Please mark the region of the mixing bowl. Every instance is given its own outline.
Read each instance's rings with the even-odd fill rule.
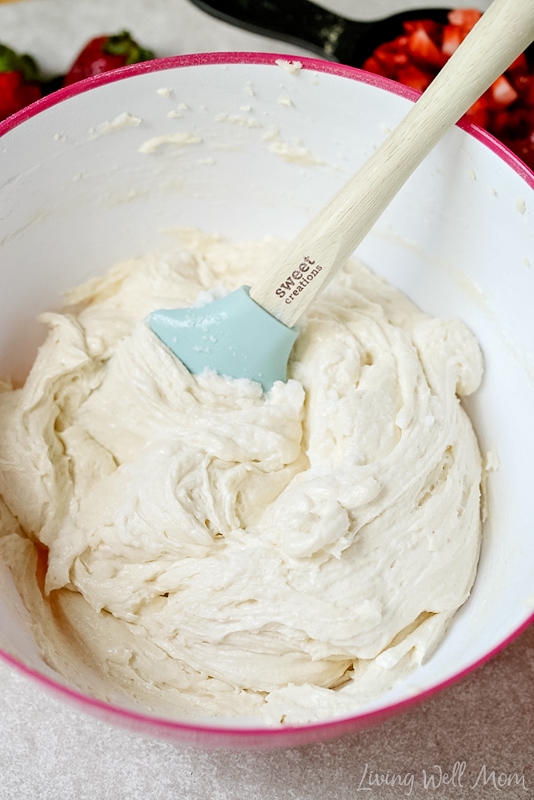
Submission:
[[[99,76],[55,93],[0,124],[0,374],[22,381],[43,333],[34,319],[43,310],[58,307],[63,290],[111,267],[115,261],[167,246],[172,226],[194,226],[238,239],[273,235],[290,238],[371,153],[416,99],[412,90],[357,70],[312,59],[291,63],[272,55],[219,53],[157,60]],[[163,718],[120,698],[107,702],[86,695],[45,664],[6,566],[1,567],[0,655],[14,667],[83,709],[144,733],[209,747],[256,748],[291,746],[325,739],[374,724],[420,701],[474,669],[510,641],[532,620],[534,605],[534,494],[530,486],[534,467],[534,326],[531,310],[534,293],[534,176],[507,150],[481,130],[462,123],[452,130],[418,169],[357,251],[361,260],[407,294],[428,314],[461,317],[477,335],[484,354],[485,375],[482,387],[466,404],[488,464],[485,492],[486,517],[478,574],[471,596],[457,614],[443,642],[424,665],[390,691],[350,716],[302,726],[268,728],[256,720]]]

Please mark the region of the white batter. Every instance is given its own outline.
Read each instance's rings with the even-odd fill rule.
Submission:
[[[349,712],[381,693],[423,661],[442,638],[453,614],[468,596],[475,574],[480,542],[480,456],[472,427],[457,397],[476,391],[482,376],[481,353],[471,333],[459,321],[430,319],[399,293],[358,264],[348,265],[307,313],[289,365],[290,379],[263,395],[258,384],[206,374],[194,378],[146,326],[144,318],[154,308],[192,305],[200,294],[224,282],[225,291],[249,283],[270,264],[279,242],[231,244],[190,231],[181,234],[189,249],[120,264],[109,275],[70,292],[64,313],[43,315],[51,331],[23,388],[0,394],[0,556],[11,567],[47,662],[80,688],[106,698],[128,697],[168,716],[208,714],[263,716],[269,723],[310,721]]]

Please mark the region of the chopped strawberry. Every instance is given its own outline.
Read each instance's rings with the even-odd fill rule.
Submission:
[[[424,71],[415,65],[411,64],[408,64],[400,68],[397,73],[397,78],[401,83],[419,91],[422,92],[427,88],[433,79],[434,75],[428,71]]]
[[[507,72],[517,74],[528,74],[530,70],[527,58],[525,53],[521,53],[514,61],[507,70]]]
[[[530,75],[524,75],[522,74],[518,75],[510,74],[510,78],[514,88],[518,93],[521,103],[527,106],[534,106],[534,74]]]
[[[418,30],[423,30],[429,36],[436,41],[439,39],[440,33],[440,25],[435,20],[423,19],[418,20],[405,20],[403,23],[403,30],[409,35]]]
[[[534,171],[534,132],[528,136],[521,139],[513,138],[502,138],[503,143]]]
[[[448,23],[441,25],[429,20],[412,20],[404,22],[404,34],[392,41],[380,45],[365,63],[364,68],[401,82],[419,91],[424,91],[448,59],[455,51],[482,15],[477,9],[455,9],[448,14]],[[530,166],[534,169],[534,71],[527,55],[523,53],[514,61],[505,74],[499,77],[490,88],[467,112],[466,118],[493,133]]]
[[[392,77],[396,77],[396,74],[398,67],[408,62],[408,56],[403,50],[399,50],[396,43],[386,43],[377,47],[373,54],[374,57],[388,70],[388,74]]]
[[[416,63],[426,68],[432,67],[438,70],[442,68],[447,61],[447,57],[438,48],[424,28],[421,27],[413,31],[410,35],[408,41],[408,51]]]
[[[497,137],[502,139],[507,133],[508,128],[510,121],[510,114],[504,108],[503,110],[494,112],[492,116],[492,131]]]
[[[518,139],[524,139],[534,132],[534,111],[523,108],[514,108],[512,109],[504,109],[493,114],[491,118],[491,132],[503,140]]]
[[[492,84],[489,91],[491,96],[492,104],[495,108],[502,108],[510,105],[517,100],[519,95],[511,84],[503,74]]]
[[[442,44],[441,47],[442,53],[449,58],[456,50],[463,40],[464,36],[461,28],[451,24],[443,26]]]
[[[362,66],[363,69],[375,74],[390,78],[394,77],[391,72],[383,62],[378,59],[374,56],[370,56],[370,57],[366,59]]]
[[[466,33],[470,31],[478,21],[482,15],[482,12],[477,9],[459,8],[449,12],[448,17],[449,23],[463,29]]]
[[[465,115],[469,122],[474,123],[484,128],[487,128],[489,117],[489,113],[487,100],[485,96],[483,96],[474,103]]]

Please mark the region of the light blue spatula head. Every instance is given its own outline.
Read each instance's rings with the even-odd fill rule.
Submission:
[[[200,307],[182,309],[158,310],[150,314],[147,319],[149,326],[160,339],[184,364],[191,373],[198,374],[207,369],[213,370],[222,375],[238,378],[247,378],[260,383],[265,391],[269,390],[275,381],[286,381],[288,359],[299,329],[287,327],[249,297],[249,287],[242,287],[229,295]]]

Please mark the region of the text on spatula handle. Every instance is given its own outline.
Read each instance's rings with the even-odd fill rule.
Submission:
[[[306,255],[303,260],[299,265],[297,269],[293,270],[280,285],[276,288],[275,292],[278,297],[283,298],[285,303],[289,305],[313,280],[322,270],[322,266],[314,260]]]

